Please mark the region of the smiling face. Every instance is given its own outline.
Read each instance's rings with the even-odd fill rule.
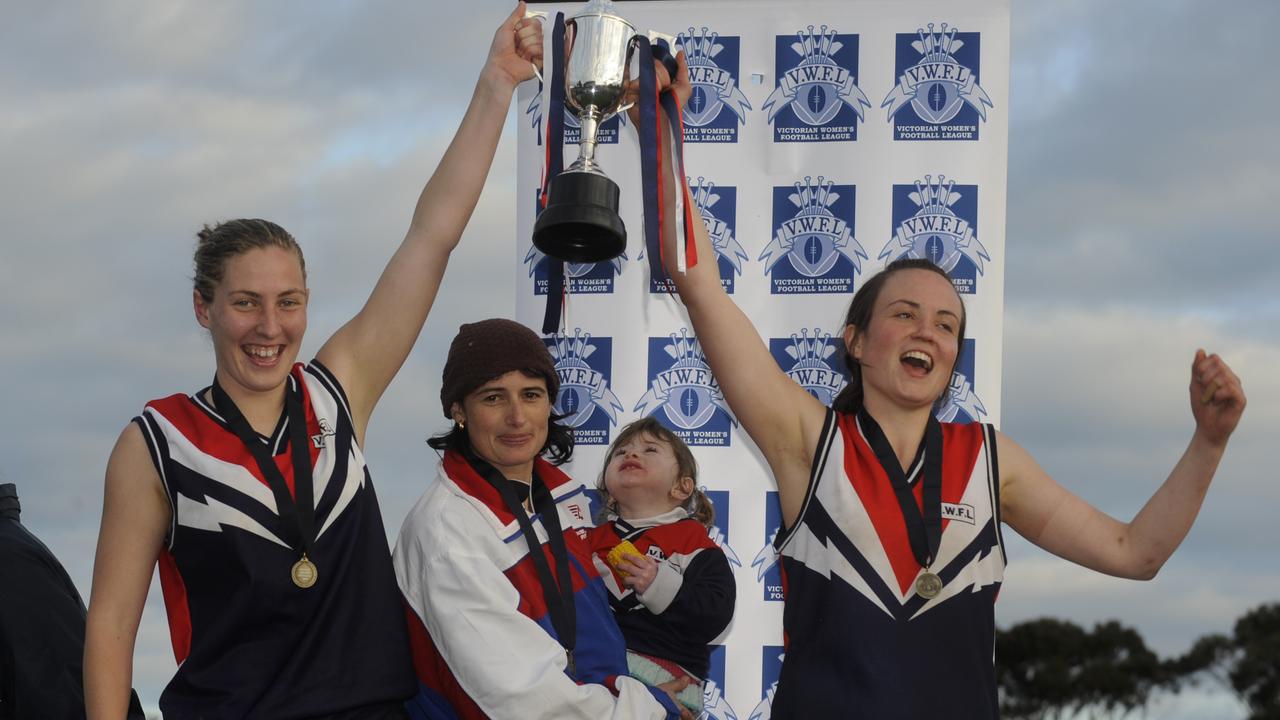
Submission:
[[[485,383],[464,397],[461,403],[454,402],[451,410],[454,421],[464,426],[473,451],[509,479],[531,481],[534,460],[546,446],[551,407],[545,379],[540,376],[530,377],[519,371],[510,371]]]
[[[959,350],[959,333],[964,310],[955,289],[945,277],[934,272],[918,269],[904,269],[887,277],[876,298],[866,329],[848,325],[845,331],[845,340],[850,353],[860,365],[865,405],[874,413],[877,404],[885,403],[908,409],[930,407],[948,387]]]
[[[306,329],[308,292],[299,258],[294,252],[274,246],[251,249],[225,260],[222,277],[214,291],[211,301],[206,302],[197,291],[193,293],[195,314],[199,323],[209,330],[215,350],[218,380],[227,392],[241,401],[253,396],[279,392],[296,358]]]
[[[607,461],[603,477],[604,489],[615,504],[618,515],[625,519],[634,519],[652,517],[669,511],[684,504],[694,490],[694,478],[683,474],[671,443],[641,431],[615,444]]]

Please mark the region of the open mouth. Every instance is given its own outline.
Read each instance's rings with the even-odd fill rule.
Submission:
[[[623,471],[631,469],[640,469],[641,465],[637,462],[632,460],[628,460],[623,463],[618,467],[619,471]]]
[[[247,345],[242,345],[242,350],[247,355],[255,362],[261,364],[272,364],[279,358],[284,349],[284,345]]]
[[[908,367],[917,371],[922,374],[928,374],[933,368],[933,360],[931,356],[921,351],[913,350],[906,353],[901,356],[900,361]]]

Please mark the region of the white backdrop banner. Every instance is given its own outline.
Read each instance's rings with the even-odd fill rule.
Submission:
[[[828,404],[846,382],[839,336],[852,292],[888,262],[904,256],[930,258],[948,271],[968,311],[968,327],[942,420],[999,423],[1009,83],[1009,6],[1007,0],[725,2],[690,0],[682,2],[621,2],[618,9],[636,28],[674,34],[688,59],[694,90],[685,113],[686,170],[697,210],[710,230],[724,287],[752,320],[781,369]],[[781,580],[770,543],[780,523],[775,487],[761,456],[724,402],[681,306],[662,278],[651,278],[643,254],[639,152],[636,134],[624,117],[604,123],[596,159],[622,190],[621,213],[630,237],[625,255],[612,262],[567,266],[567,317],[561,334],[547,339],[563,381],[556,408],[575,429],[578,444],[569,474],[594,486],[607,446],[622,424],[652,414],[692,445],[718,518],[713,533],[737,573],[737,608],[734,622],[713,650],[705,717],[719,720],[767,718],[783,654]],[[520,88],[516,254],[517,320],[540,329],[547,293],[547,263],[530,241],[541,182],[546,99],[533,82]],[[577,122],[566,116],[566,166],[577,155]],[[583,3],[534,5],[571,17]]]

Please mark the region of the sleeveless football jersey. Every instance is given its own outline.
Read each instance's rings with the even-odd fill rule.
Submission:
[[[315,360],[309,366],[295,365],[288,379],[291,390],[302,384],[314,488],[316,537],[308,555],[319,571],[315,586],[304,589],[293,584],[289,571],[298,558],[296,521],[282,522],[272,491],[251,454],[201,392],[151,401],[137,419],[171,505],[173,519],[158,562],[178,671],[161,695],[160,706],[166,718],[319,717],[410,697],[414,687],[406,630],[377,500],[353,428],[346,397],[333,375]],[[294,486],[286,412],[266,443],[292,494]]]
[[[916,594],[914,582],[922,570],[911,550],[903,514],[890,480],[861,430],[857,416],[829,412],[815,456],[807,493],[795,526],[779,532],[776,542],[783,571],[785,654],[772,711],[773,718],[994,718],[999,716],[994,671],[994,604],[1003,576],[1005,559],[1000,527],[995,432],[991,425],[943,423],[942,533],[938,556],[930,568],[945,584],[937,596],[928,600]],[[905,473],[920,505],[923,452]]]

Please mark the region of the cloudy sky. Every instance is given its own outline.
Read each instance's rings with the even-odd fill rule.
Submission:
[[[68,2],[9,4],[0,34],[0,373],[6,401],[0,407],[0,480],[18,483],[26,523],[60,556],[87,599],[100,510],[103,466],[115,436],[146,399],[201,386],[213,373],[211,346],[190,315],[190,257],[200,223],[235,216],[269,216],[293,231],[306,248],[313,292],[306,357],[359,306],[407,224],[413,201],[456,127],[504,2]],[[1003,625],[1048,614],[1088,624],[1112,617],[1134,627],[1163,655],[1182,652],[1202,633],[1227,632],[1241,612],[1280,597],[1274,518],[1280,491],[1267,457],[1280,417],[1280,243],[1270,217],[1280,190],[1280,144],[1274,139],[1280,96],[1267,68],[1280,6],[1266,0],[1224,3],[1013,0],[1003,429],[1029,448],[1056,478],[1115,516],[1132,515],[1174,463],[1192,432],[1185,384],[1193,351],[1201,345],[1226,356],[1243,379],[1251,402],[1196,527],[1156,582],[1138,584],[1091,575],[1015,540],[997,616]],[[495,278],[484,257],[513,239],[514,113],[489,186],[446,279],[441,304],[370,427],[368,447],[389,529],[418,495],[431,458],[420,441],[440,426],[433,406],[445,346],[461,321],[511,313],[515,292],[506,274]],[[174,668],[159,593],[152,591],[139,637],[134,683],[151,706]],[[1163,717],[1241,716],[1231,697],[1208,690],[1159,701]]]

